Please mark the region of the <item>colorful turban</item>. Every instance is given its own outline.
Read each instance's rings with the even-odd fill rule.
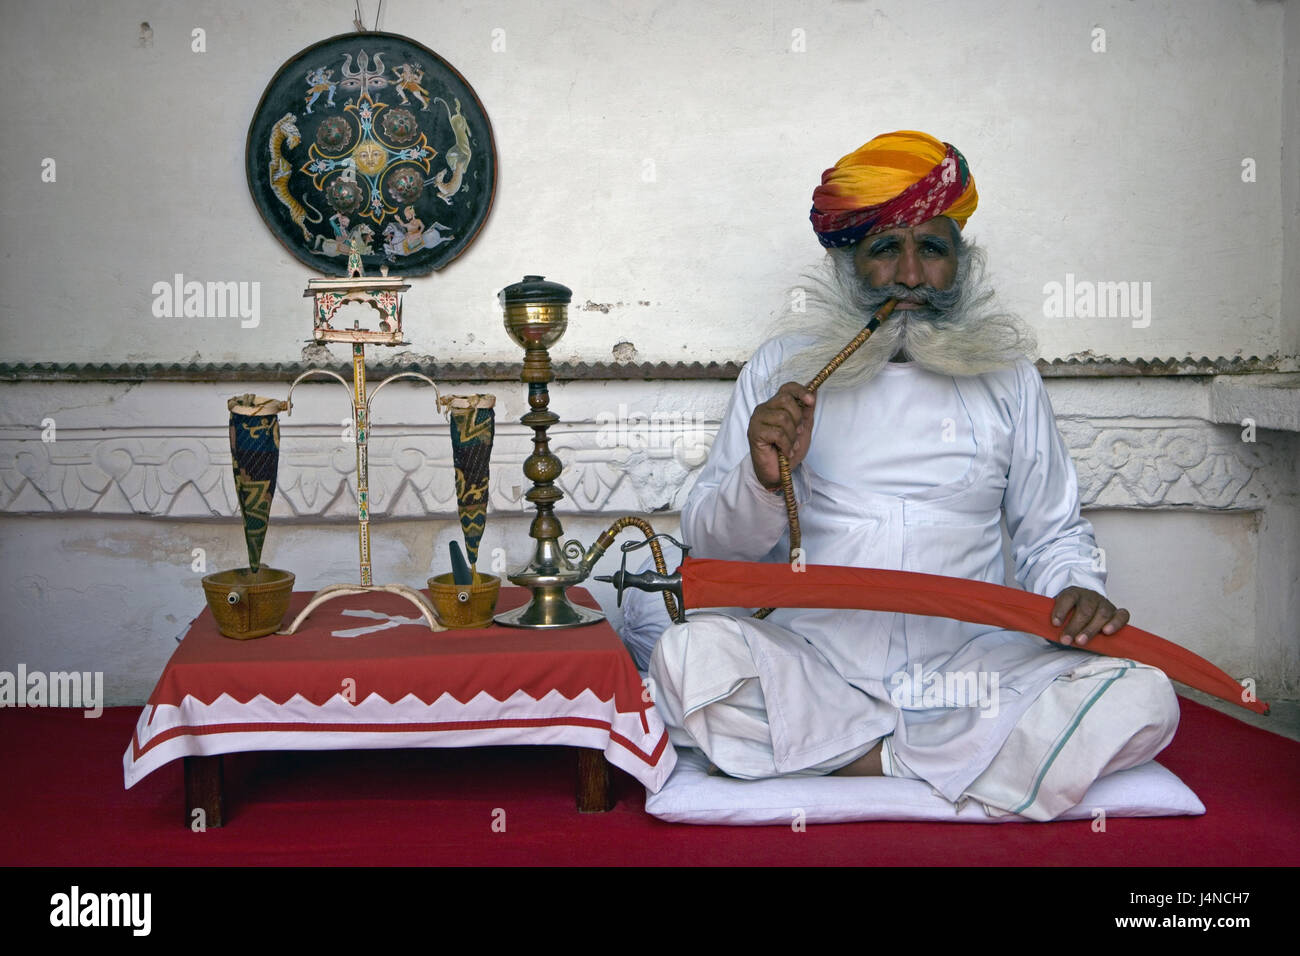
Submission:
[[[814,191],[810,220],[823,247],[848,246],[873,233],[903,226],[914,226],[942,214],[954,220],[960,229],[976,208],[979,196],[963,155],[952,146],[918,131],[900,131],[876,137],[823,173],[821,185]]]

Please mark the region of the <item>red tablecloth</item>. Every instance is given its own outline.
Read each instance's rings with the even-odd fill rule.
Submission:
[[[141,715],[123,761],[127,788],[158,767],[182,756],[265,750],[351,749],[536,744],[593,747],[654,791],[661,788],[676,760],[664,728],[621,641],[606,622],[579,628],[532,630],[499,627],[431,632],[412,604],[396,595],[373,592],[334,599],[318,608],[295,635],[237,641],[220,636],[206,606],[174,653]],[[521,588],[503,588],[498,611],[521,605],[529,595]],[[292,620],[312,594],[296,591],[286,620]],[[597,607],[585,590],[570,589],[574,602]]]

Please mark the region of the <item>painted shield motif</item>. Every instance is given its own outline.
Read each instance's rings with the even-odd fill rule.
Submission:
[[[367,274],[377,274],[381,265],[398,275],[423,275],[449,264],[473,241],[489,214],[495,190],[496,158],[490,122],[475,92],[455,69],[435,53],[409,38],[379,32],[346,34],[317,43],[287,60],[268,85],[248,130],[245,165],[252,198],[271,230],[298,259],[320,275],[344,275],[353,242],[358,242]]]

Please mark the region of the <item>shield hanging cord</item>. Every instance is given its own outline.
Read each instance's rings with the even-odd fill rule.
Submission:
[[[897,300],[891,297],[879,308],[866,325],[807,385],[807,389],[815,393],[831,374],[835,371],[860,347],[865,343],[882,322],[889,317],[897,304]],[[777,454],[781,488],[787,513],[790,543],[790,562],[795,562],[801,549],[801,535],[797,507],[793,487],[791,469],[787,458],[778,450]],[[776,608],[769,606],[756,611],[752,617],[764,619]]]
[[[375,25],[373,29],[368,31],[364,25],[362,18],[362,14],[358,0],[354,0],[355,13],[354,24],[358,32],[377,32],[382,11],[383,0],[379,0],[378,6],[375,19]]]

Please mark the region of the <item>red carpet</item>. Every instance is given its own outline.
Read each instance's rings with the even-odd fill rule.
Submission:
[[[183,826],[182,766],[174,762],[125,792],[120,760],[140,708],[111,708],[94,721],[73,710],[0,709],[0,746],[7,778],[0,793],[0,865],[100,866],[215,865],[662,865],[1275,866],[1300,864],[1300,744],[1248,726],[1184,699],[1182,727],[1160,761],[1189,785],[1208,807],[1205,817],[1157,819],[1110,819],[1104,833],[1093,832],[1090,822],[984,825],[871,823],[808,827],[805,833],[785,828],[695,827],[662,823],[644,813],[644,791],[620,771],[612,771],[618,806],[606,815],[579,815],[574,808],[574,758],[571,751],[542,748],[229,755],[225,758],[228,826],[196,834]],[[493,832],[494,810],[504,810],[505,832]]]

